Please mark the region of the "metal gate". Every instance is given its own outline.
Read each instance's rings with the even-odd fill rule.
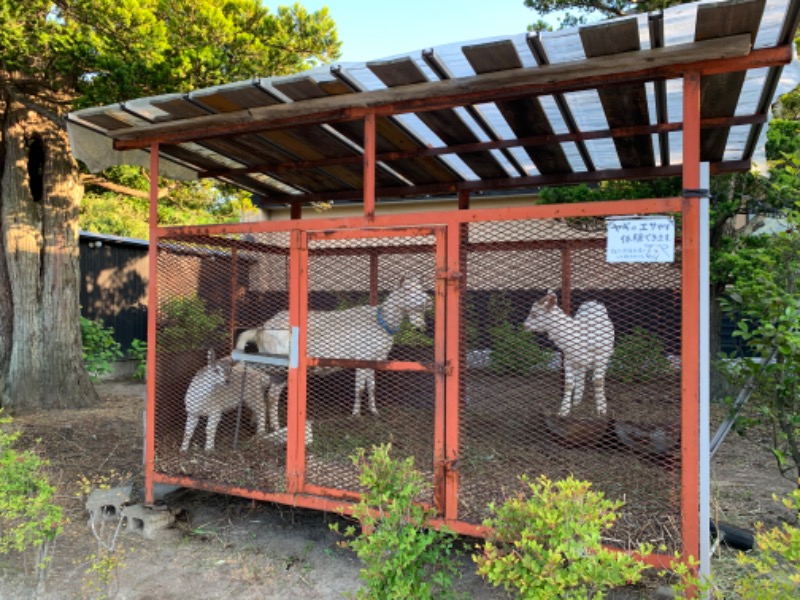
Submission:
[[[499,503],[521,489],[520,475],[583,478],[611,498],[625,500],[621,519],[605,542],[627,550],[647,541],[672,553],[697,534],[696,503],[697,396],[687,392],[696,373],[691,357],[695,332],[687,334],[686,282],[697,278],[690,234],[697,221],[681,198],[595,205],[453,212],[378,218],[371,222],[326,220],[171,230],[158,240],[158,320],[155,400],[152,405],[149,479],[314,508],[345,510],[362,492],[351,457],[356,450],[391,441],[396,458],[411,457],[433,485],[429,500],[447,525],[461,532],[479,535],[490,503]],[[606,260],[606,216],[652,214],[681,216],[684,239],[675,245],[675,261],[662,263],[614,263]],[[231,360],[232,352],[266,354],[258,345],[242,343],[244,331],[286,331],[283,363]],[[198,427],[189,438],[192,394],[220,397],[218,409],[197,415]],[[195,380],[220,362],[227,379],[201,385]],[[208,364],[208,349],[214,349],[215,362]]]

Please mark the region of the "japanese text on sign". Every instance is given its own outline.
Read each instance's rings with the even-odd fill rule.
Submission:
[[[665,215],[656,217],[626,218],[611,218],[606,220],[607,228],[607,262],[617,263],[636,262],[674,262],[675,232],[674,219]]]

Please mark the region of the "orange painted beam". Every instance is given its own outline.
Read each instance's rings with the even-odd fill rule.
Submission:
[[[682,265],[682,287],[683,297],[681,355],[682,368],[681,443],[682,532],[684,555],[699,558],[699,535],[708,535],[708,530],[700,527],[699,518],[699,319],[699,306],[700,296],[699,283],[700,251],[699,242],[700,202],[698,197],[686,197],[683,202]],[[698,189],[700,184],[700,73],[690,73],[684,79],[683,112],[685,125],[683,137],[683,185],[685,189]]]
[[[369,222],[362,217],[351,217],[306,219],[292,223],[293,228],[306,231],[325,230],[325,236],[332,236],[338,229],[342,237],[356,237],[360,232],[347,230],[356,230],[368,226],[374,230],[362,232],[362,237],[375,236],[374,228],[409,228],[420,227],[419,231],[430,230],[430,223],[449,224],[477,222],[489,219],[496,221],[597,216],[631,215],[664,212],[681,212],[684,200],[678,197],[664,198],[610,201],[561,205],[535,205],[520,207],[506,207],[424,212],[377,216]],[[159,235],[221,235],[276,232],[286,232],[287,226],[286,221],[262,221],[249,223],[170,227],[158,228]],[[404,236],[410,235],[407,231],[386,232],[387,236],[393,235]]]
[[[375,113],[370,111],[365,115],[364,122],[364,153],[363,158],[364,170],[363,193],[363,209],[364,217],[368,220],[372,220],[375,215],[376,189],[376,118]]]
[[[156,344],[158,288],[157,268],[158,244],[158,192],[159,148],[158,144],[153,144],[150,150],[149,228],[148,271],[147,357],[146,409],[145,456],[145,504],[154,504],[154,481],[155,437],[156,377]]]

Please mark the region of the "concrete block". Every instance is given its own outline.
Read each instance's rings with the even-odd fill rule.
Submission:
[[[117,521],[121,516],[123,507],[130,502],[132,490],[132,485],[129,485],[117,487],[105,490],[101,489],[92,490],[86,502],[86,509],[92,517],[97,520],[110,521]]]
[[[137,534],[147,539],[153,539],[171,526],[175,519],[173,514],[167,509],[161,510],[143,506],[139,504],[124,507],[123,511],[124,527],[126,532]]]

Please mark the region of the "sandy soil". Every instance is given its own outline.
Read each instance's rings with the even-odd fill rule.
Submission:
[[[97,408],[79,411],[58,411],[29,415],[15,420],[27,443],[38,439],[39,452],[51,461],[52,474],[69,522],[57,543],[42,599],[101,598],[148,600],[155,599],[289,598],[294,600],[340,598],[359,589],[359,562],[353,553],[336,545],[341,538],[328,528],[340,516],[188,490],[177,490],[165,498],[177,518],[175,526],[152,540],[133,533],[123,533],[117,538],[119,563],[107,586],[87,571],[99,544],[88,525],[85,504],[87,491],[102,484],[134,483],[134,496],[141,491],[143,385],[129,382],[105,382],[97,384],[103,403]],[[772,494],[790,491],[792,484],[778,476],[771,456],[757,440],[733,436],[723,447],[713,463],[713,507],[720,520],[750,528],[759,520],[774,525],[788,517],[785,511],[771,500]],[[0,557],[0,598],[7,600],[35,598],[35,582],[26,573],[20,557]],[[469,558],[465,556],[459,588],[470,598],[506,598],[505,594],[488,586],[476,576]],[[651,598],[658,583],[650,582],[647,586],[617,592],[615,598]],[[723,571],[732,561],[731,551],[721,549],[715,559]],[[100,535],[109,542],[113,532],[109,526]]]

